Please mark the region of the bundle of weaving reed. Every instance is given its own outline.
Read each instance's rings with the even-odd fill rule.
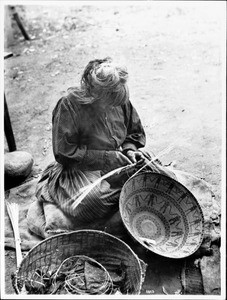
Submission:
[[[22,255],[21,248],[20,246],[21,242],[19,230],[19,208],[18,203],[11,201],[5,200],[7,210],[12,226],[14,234],[15,242],[16,253],[16,257],[17,267],[18,267],[23,258]]]
[[[63,260],[59,267],[52,271],[45,271],[45,268],[41,269],[36,269],[30,278],[25,281],[25,288],[29,294],[67,294],[90,295],[116,294],[116,292],[120,293],[119,289],[125,276],[125,274],[122,270],[121,277],[111,274],[111,276],[104,266],[97,261],[87,256],[81,255],[76,255]]]

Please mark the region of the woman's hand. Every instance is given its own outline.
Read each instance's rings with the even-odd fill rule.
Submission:
[[[146,159],[142,152],[138,151],[128,150],[126,153],[126,155],[130,160],[132,163],[136,163],[140,161],[142,162],[140,163],[145,162]]]
[[[142,171],[149,170],[156,173],[160,173],[168,176],[172,178],[176,179],[174,172],[172,172],[167,168],[154,161],[152,161],[146,157],[145,156],[142,152],[138,151],[128,150],[126,154],[126,155],[132,162],[136,162],[136,169],[138,170],[144,167]]]
[[[118,151],[111,151],[111,150],[105,152],[105,159],[104,159],[102,171],[105,173],[109,172],[117,168],[132,164],[131,160],[125,155],[122,152]]]

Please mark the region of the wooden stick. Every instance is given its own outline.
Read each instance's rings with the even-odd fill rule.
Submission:
[[[12,127],[9,113],[8,106],[6,101],[5,92],[4,95],[4,130],[6,138],[8,144],[9,152],[15,151],[16,149],[16,144]]]
[[[16,12],[16,8],[14,6],[10,6],[11,12],[18,26],[21,31],[21,32],[26,40],[30,40],[30,38],[23,25],[20,18],[18,13]]]

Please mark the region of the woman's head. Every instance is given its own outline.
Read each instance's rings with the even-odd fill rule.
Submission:
[[[86,92],[87,96],[92,97],[96,101],[102,102],[106,106],[116,106],[121,105],[125,103],[129,97],[127,84],[128,74],[126,68],[121,67],[114,64],[111,58],[108,57],[103,59],[98,59],[90,61],[86,67],[82,76],[81,83],[82,87]]]

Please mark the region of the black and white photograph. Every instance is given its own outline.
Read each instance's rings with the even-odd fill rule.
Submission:
[[[226,300],[226,1],[13,1],[2,0],[0,4],[2,65],[1,72],[1,183],[1,299],[203,299]]]

